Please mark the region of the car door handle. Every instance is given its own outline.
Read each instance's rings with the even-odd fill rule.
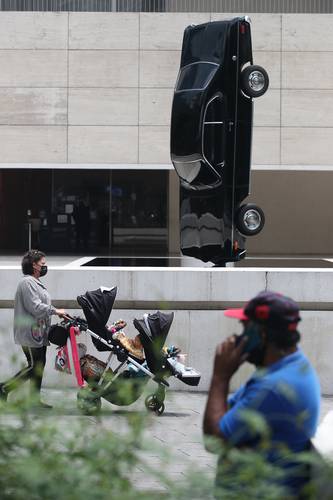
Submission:
[[[229,132],[231,132],[233,125],[234,127],[234,122],[230,121],[229,124]]]

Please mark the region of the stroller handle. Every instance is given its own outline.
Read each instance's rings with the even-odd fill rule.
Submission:
[[[86,320],[82,318],[77,316],[73,316],[67,315],[67,317],[65,321],[63,322],[65,327],[68,328],[72,326],[78,327],[80,330],[84,331],[88,329],[88,325]]]

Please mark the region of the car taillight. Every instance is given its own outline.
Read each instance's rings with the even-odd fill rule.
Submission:
[[[245,34],[246,28],[245,24],[240,24],[240,32],[241,34]]]

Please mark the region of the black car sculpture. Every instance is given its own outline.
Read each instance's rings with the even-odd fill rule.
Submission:
[[[267,72],[261,67],[253,65],[250,21],[248,17],[238,17],[231,20],[212,22],[187,27],[184,33],[180,67],[174,93],[171,122],[171,159],[181,182],[181,249],[183,254],[220,265],[243,258],[246,252],[245,246],[246,236],[258,234],[264,226],[264,214],[261,208],[253,204],[242,204],[249,193],[250,184],[253,99],[266,93],[269,83]]]

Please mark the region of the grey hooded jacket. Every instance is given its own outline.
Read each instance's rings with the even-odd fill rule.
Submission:
[[[48,345],[48,332],[51,321],[51,315],[55,313],[56,309],[51,304],[50,296],[45,286],[37,279],[30,275],[25,275],[21,280],[18,285],[15,297],[14,316],[14,339],[16,344],[28,347],[40,347]]]

